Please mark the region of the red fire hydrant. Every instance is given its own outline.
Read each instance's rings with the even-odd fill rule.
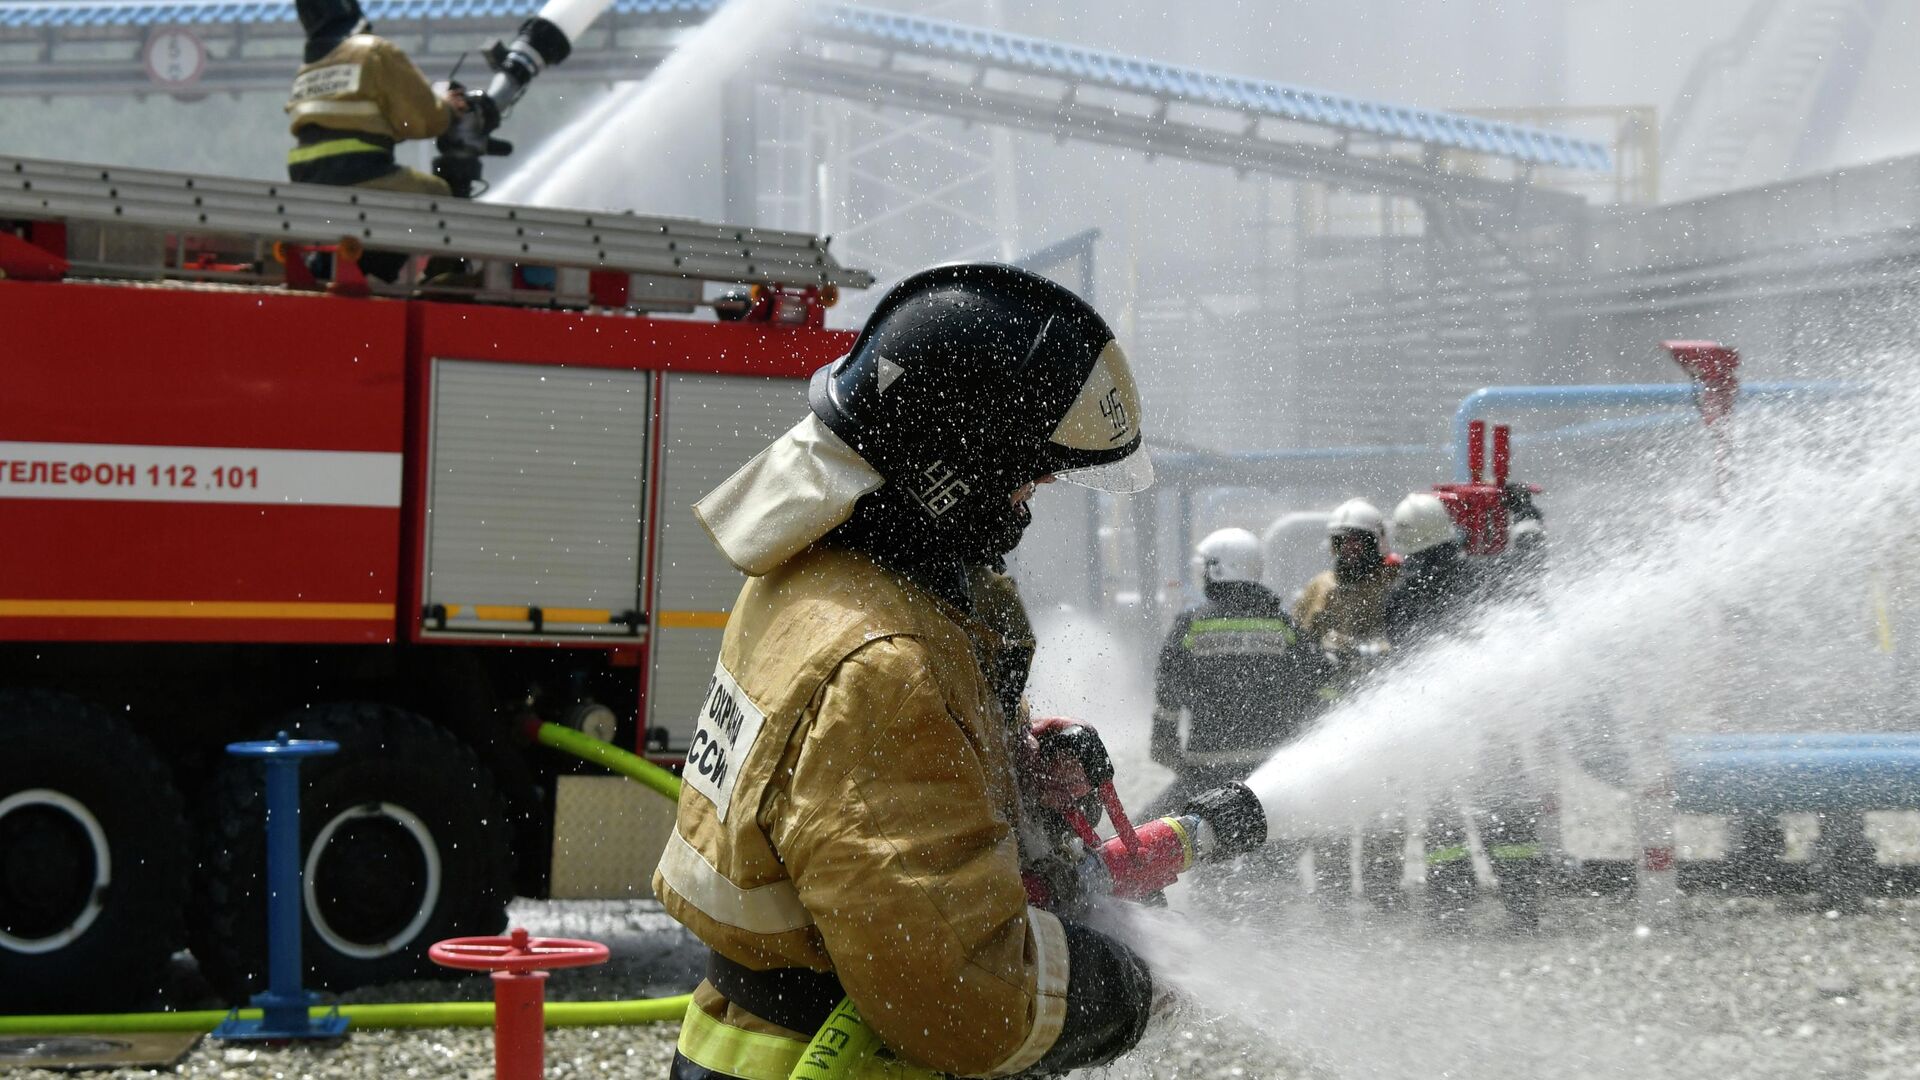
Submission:
[[[531,937],[524,928],[513,928],[509,937],[475,937],[444,940],[431,946],[428,954],[438,964],[452,968],[490,972],[494,987],[495,1011],[494,1029],[496,1080],[542,1080],[544,1064],[544,985],[550,970],[604,963],[610,952],[604,944],[579,940]]]

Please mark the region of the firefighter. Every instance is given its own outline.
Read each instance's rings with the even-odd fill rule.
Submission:
[[[1384,596],[1382,628],[1391,648],[1401,651],[1426,635],[1457,622],[1478,596],[1483,586],[1479,570],[1470,564],[1464,550],[1464,539],[1438,495],[1416,492],[1405,497],[1395,509],[1393,519],[1393,544],[1402,561],[1396,579]]]
[[[1258,539],[1246,529],[1228,528],[1211,533],[1196,546],[1205,601],[1179,614],[1165,642],[1158,661],[1150,755],[1155,762],[1176,772],[1175,779],[1147,811],[1148,818],[1176,811],[1190,796],[1246,777],[1278,747],[1298,735],[1312,709],[1320,654],[1305,644],[1279,598],[1262,583],[1263,559]],[[1188,720],[1184,745],[1179,730],[1183,710]]]
[[[1541,805],[1515,747],[1492,738],[1481,751],[1483,782],[1471,797],[1451,792],[1430,816],[1425,829],[1425,891],[1427,912],[1440,926],[1461,926],[1477,886],[1465,822],[1470,813],[1493,868],[1498,894],[1514,928],[1530,929],[1538,923],[1538,896],[1546,863],[1539,833]],[[1479,604],[1491,598],[1485,574],[1464,553],[1464,538],[1440,498],[1432,493],[1412,493],[1396,506],[1393,517],[1393,543],[1404,561],[1386,600],[1385,629],[1397,659],[1459,629]]]
[[[1149,1017],[1155,980],[1136,954],[1100,932],[1029,905],[1021,876],[1021,788],[1037,781],[1015,772],[1029,733],[1008,715],[1009,677],[1025,678],[1016,602],[990,569],[1021,540],[1035,486],[1051,477],[1130,492],[1150,481],[1133,378],[1108,326],[1077,296],[1043,277],[1002,265],[943,266],[908,277],[883,297],[848,355],[814,373],[808,416],[697,504],[696,513],[726,557],[749,577],[734,607],[690,748],[676,828],[653,880],[666,909],[710,947],[709,968],[682,1025],[673,1080],[784,1080],[843,995],[858,1009],[886,1049],[857,1076],[1050,1075],[1106,1063],[1133,1046]]]
[[[1387,646],[1384,636],[1384,598],[1398,571],[1387,550],[1385,518],[1378,509],[1365,499],[1355,498],[1341,504],[1330,516],[1326,528],[1334,565],[1309,581],[1293,611],[1298,630],[1324,655],[1324,674],[1317,694],[1323,707],[1332,703],[1367,676],[1385,657]],[[1404,826],[1389,821],[1360,823],[1360,892],[1380,907],[1398,906],[1404,872]],[[1337,904],[1350,894],[1352,883],[1350,839],[1317,842],[1313,850],[1314,896],[1323,903]]]
[[[453,90],[439,96],[403,50],[375,34],[356,0],[297,0],[298,14],[307,36],[303,64],[295,77],[286,109],[297,145],[288,156],[288,176],[293,181],[450,196],[451,189],[445,180],[395,163],[394,147],[400,141],[438,137],[468,105],[463,94]]]
[[[1330,653],[1353,648],[1381,637],[1385,595],[1397,572],[1387,553],[1385,519],[1379,510],[1366,500],[1357,498],[1341,504],[1329,518],[1327,529],[1334,565],[1309,581],[1292,614],[1301,632]]]

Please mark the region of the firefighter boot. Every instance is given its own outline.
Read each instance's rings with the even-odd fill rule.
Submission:
[[[1430,850],[1426,858],[1425,873],[1425,914],[1435,930],[1454,931],[1463,929],[1469,921],[1476,890],[1475,874],[1468,847],[1463,843]]]
[[[1467,925],[1476,891],[1475,871],[1464,825],[1458,815],[1442,811],[1429,821],[1425,836],[1424,883],[1424,912],[1435,929],[1450,931],[1462,929]]]
[[[1494,868],[1498,883],[1498,893],[1507,917],[1507,925],[1510,930],[1521,933],[1532,933],[1538,929],[1545,862],[1538,854],[1520,857],[1494,858]]]
[[[1396,829],[1367,835],[1362,844],[1362,891],[1369,903],[1378,911],[1394,911],[1403,907],[1405,899],[1406,848],[1407,836],[1404,831]]]
[[[1538,928],[1539,902],[1547,863],[1543,846],[1538,839],[1539,806],[1527,803],[1503,806],[1488,814],[1482,822],[1482,833],[1498,884],[1498,892],[1511,929],[1530,933]]]
[[[1318,905],[1330,911],[1344,911],[1352,895],[1351,887],[1352,879],[1350,863],[1351,841],[1345,837],[1317,841],[1310,850],[1312,869],[1312,897]]]

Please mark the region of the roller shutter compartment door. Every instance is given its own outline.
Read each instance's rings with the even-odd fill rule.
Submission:
[[[650,374],[643,372],[541,365],[438,360],[433,371],[423,620],[429,632],[613,636],[637,635],[644,561]]]

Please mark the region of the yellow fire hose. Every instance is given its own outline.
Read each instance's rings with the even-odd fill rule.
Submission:
[[[0,1017],[0,1034],[65,1034],[87,1032],[209,1032],[229,1017],[229,1010],[191,1011],[86,1015],[33,1015]],[[495,1015],[493,1002],[443,1002],[435,1003],[360,1004],[339,1006],[339,1014],[350,1019],[354,1028],[369,1029],[470,1028],[491,1027]],[[615,1026],[682,1019],[691,1000],[690,993],[661,998],[598,1002],[547,1002],[543,1010],[548,1027]],[[242,1009],[239,1018],[256,1020],[262,1013],[257,1009]],[[317,1018],[331,1013],[332,1007],[315,1007],[311,1014]]]
[[[843,998],[814,1036],[789,1075],[789,1080],[834,1080],[857,1075],[861,1065],[881,1047],[880,1040],[865,1022],[850,999]]]
[[[229,1010],[188,1011],[83,1015],[36,1015],[0,1017],[0,1034],[61,1034],[81,1032],[169,1032],[210,1031],[229,1016]],[[357,1027],[369,1029],[488,1027],[493,1024],[494,1006],[490,1001],[343,1005],[337,1010]],[[542,744],[604,766],[673,800],[679,798],[680,780],[669,771],[601,741],[555,724],[545,722],[535,731],[536,739]],[[610,1026],[681,1020],[692,999],[690,993],[661,998],[595,1002],[552,1002],[545,1005],[545,1021],[551,1027]],[[242,1019],[258,1019],[261,1010],[245,1008],[238,1013]],[[313,1016],[331,1013],[332,1007],[315,1007]]]

